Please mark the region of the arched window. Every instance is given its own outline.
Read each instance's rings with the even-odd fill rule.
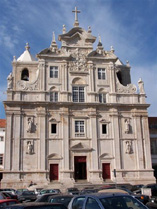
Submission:
[[[21,80],[28,81],[29,81],[29,72],[27,68],[23,69],[23,70],[21,74]]]

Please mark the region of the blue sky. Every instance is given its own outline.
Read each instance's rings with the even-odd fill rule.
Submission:
[[[59,34],[62,34],[62,27],[64,23],[68,32],[73,27],[74,19],[74,15],[73,11],[76,5],[81,12],[78,17],[79,21],[81,27],[87,30],[91,25],[92,33],[97,38],[99,34],[105,50],[110,50],[110,46],[114,46],[115,53],[124,64],[128,59],[131,66],[131,73],[132,83],[136,85],[140,77],[144,82],[145,91],[147,96],[146,102],[151,105],[148,110],[149,116],[157,116],[156,110],[157,102],[157,11],[157,0],[23,0],[0,0],[0,118],[5,118],[5,113],[3,105],[3,101],[6,100],[7,78],[8,74],[12,71],[12,62],[14,54],[17,58],[22,54],[25,49],[26,42],[29,42],[31,54],[35,56],[39,52],[43,49],[49,47],[52,39],[52,33],[54,30],[56,37],[56,41]],[[98,42],[98,38],[94,47],[95,48]],[[59,48],[61,44],[57,41]]]

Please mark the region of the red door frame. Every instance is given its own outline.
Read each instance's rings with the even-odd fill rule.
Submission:
[[[49,178],[50,176],[50,181],[54,180],[58,180],[58,164],[50,164],[50,171]]]

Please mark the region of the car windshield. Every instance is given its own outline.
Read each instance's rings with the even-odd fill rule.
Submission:
[[[103,198],[99,200],[102,202],[102,203],[105,209],[112,209],[110,208],[119,209],[130,209],[128,208],[137,209],[146,209],[146,207],[138,201],[130,196],[112,196],[114,197]]]

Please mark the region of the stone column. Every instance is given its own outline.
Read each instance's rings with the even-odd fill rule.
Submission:
[[[100,176],[101,171],[99,169],[98,159],[99,159],[98,143],[97,128],[97,115],[95,111],[94,111],[89,114],[90,118],[90,122],[91,122],[90,126],[91,134],[92,141],[91,142],[91,150],[92,148],[91,156],[91,160],[90,158],[91,162],[90,163],[91,167],[89,171],[90,172],[90,176],[89,181],[96,183],[102,183],[102,180]]]
[[[145,167],[145,162],[144,151],[143,142],[142,129],[141,116],[137,114],[135,114],[134,116],[133,114],[134,120],[135,133],[135,137],[137,140],[137,156],[136,154],[137,160],[137,164],[138,168],[136,169],[144,169]]]
[[[110,93],[111,91],[110,95],[110,99],[109,99],[111,103],[116,103],[116,93],[115,95],[116,89],[116,78],[115,67],[113,63],[111,62],[109,65],[109,69],[108,67],[110,74]]]
[[[110,115],[112,123],[112,130],[111,130],[113,141],[113,154],[115,159],[114,162],[114,169],[116,169],[117,173],[117,181],[122,177],[120,172],[122,168],[121,167],[121,159],[122,155],[121,157],[120,141],[120,133],[119,126],[120,128],[119,121],[119,116],[117,110],[113,110],[111,114]]]
[[[13,158],[12,159],[12,171],[19,171],[20,167],[20,160],[21,152],[20,154],[21,148],[21,127],[22,129],[21,124],[21,113],[19,112],[15,112],[14,116],[14,120],[12,121],[14,121],[12,125],[12,127],[14,130],[13,142],[12,153]]]
[[[71,177],[70,164],[70,158],[69,151],[70,147],[69,142],[69,133],[70,129],[69,131],[70,126],[69,123],[70,123],[69,119],[69,115],[68,110],[64,109],[63,111],[64,113],[59,114],[61,115],[62,129],[63,144],[62,145],[63,160],[61,173],[62,173],[60,181],[64,183],[64,184],[71,185],[74,180],[72,176]]]
[[[4,170],[6,171],[10,171],[12,167],[12,160],[11,162],[12,154],[12,136],[13,138],[12,133],[13,135],[12,130],[13,130],[12,127],[13,124],[12,123],[13,116],[12,113],[7,113],[6,111],[6,130],[5,145],[5,150],[4,165]]]
[[[45,160],[47,155],[46,150],[46,119],[45,119],[46,117],[45,108],[40,107],[38,110],[37,114],[38,120],[38,127],[40,142],[40,147],[39,145],[40,152],[38,153],[40,153],[38,157],[39,158],[40,170],[45,171],[46,167],[45,162],[46,164],[46,160]]]
[[[46,75],[48,74],[49,76],[49,69],[47,69],[47,73],[46,74],[46,69],[45,60],[41,59],[40,61],[39,59],[39,66],[38,67],[40,72],[39,73],[40,80],[41,86],[41,90],[44,90],[45,92],[46,88],[46,79],[47,81]]]

